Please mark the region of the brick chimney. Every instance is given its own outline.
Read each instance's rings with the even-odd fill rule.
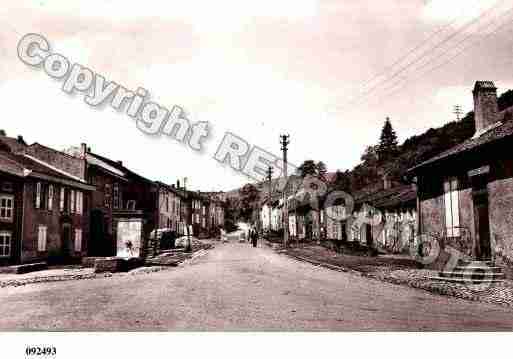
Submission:
[[[484,133],[499,121],[498,113],[497,90],[492,81],[476,81],[473,92],[475,120],[476,130],[475,137],[477,137]]]
[[[86,154],[88,151],[87,144],[85,143],[81,143],[80,150],[80,154],[82,158],[85,158]]]

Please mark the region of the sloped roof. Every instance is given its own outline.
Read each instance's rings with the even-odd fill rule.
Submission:
[[[127,177],[137,178],[139,180],[150,183],[150,184],[154,184],[155,182],[131,170],[126,167],[120,162],[112,160],[108,158],[95,153],[93,153],[89,151],[88,154],[90,154],[114,168],[118,170],[119,172],[124,173],[124,176]]]
[[[106,158],[104,158],[96,154],[90,152],[86,154],[86,161],[90,164],[99,167],[104,170],[120,177],[125,177],[126,174],[118,168],[111,164],[110,159],[108,162]]]
[[[20,139],[4,136],[0,136],[0,143],[2,143],[9,148],[11,152],[15,152],[14,153],[23,151],[23,150],[27,145],[21,137]]]
[[[2,151],[0,153],[0,172],[3,172],[20,177],[25,177],[27,174],[24,167],[20,164],[11,158],[8,158],[10,157],[4,155],[5,153],[6,152]]]
[[[356,206],[362,205],[366,203],[371,205],[376,208],[393,208],[410,203],[416,199],[417,195],[416,190],[410,185],[402,185],[385,190],[382,190],[371,193],[357,193],[354,197]]]
[[[38,174],[47,176],[57,180],[64,180],[71,185],[76,185],[80,187],[92,187],[78,180],[73,176],[66,174],[65,172],[59,171],[44,163],[33,159],[29,156],[22,154],[16,154],[3,151],[0,154],[0,162],[2,165],[2,170],[4,163],[10,167],[6,167],[14,172],[13,174],[25,177],[30,175],[38,177],[34,174]]]
[[[469,139],[458,145],[428,160],[423,162],[407,171],[410,173],[414,173],[421,168],[439,161],[444,160],[462,153],[470,151],[477,148],[511,136],[513,135],[513,121],[507,120],[478,137]],[[500,112],[503,119],[505,114],[512,110],[510,108]]]

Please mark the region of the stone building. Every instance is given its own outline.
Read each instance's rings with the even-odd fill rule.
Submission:
[[[172,185],[168,185],[158,181],[156,182],[158,194],[158,206],[159,210],[156,213],[157,216],[156,221],[156,229],[166,229],[178,234],[180,233],[181,223],[180,206],[181,208],[181,198],[174,184]]]
[[[393,183],[384,178],[382,189],[371,193],[355,193],[353,214],[348,222],[347,228],[349,240],[365,246],[369,246],[385,252],[398,253],[410,253],[410,249],[416,246],[417,213],[416,188],[410,184]]]
[[[490,81],[477,81],[473,90],[476,132],[472,138],[409,170],[409,175],[417,182],[418,192],[419,232],[433,240],[437,240],[442,248],[441,253],[433,264],[436,268],[442,266],[449,260],[447,246],[456,249],[463,257],[474,260],[491,260],[507,269],[510,276],[513,262],[513,122],[511,118],[512,108],[498,112],[496,86]]]

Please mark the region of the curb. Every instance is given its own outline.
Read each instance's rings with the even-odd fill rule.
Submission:
[[[512,307],[513,303],[504,301],[500,301],[484,300],[478,296],[460,292],[451,287],[444,287],[441,285],[434,285],[431,283],[426,282],[428,279],[423,280],[421,279],[410,281],[403,280],[396,278],[384,276],[379,276],[375,274],[362,272],[344,267],[321,262],[313,259],[297,255],[283,251],[279,251],[279,253],[300,261],[309,263],[316,266],[340,272],[355,274],[359,276],[391,284],[404,286],[425,291],[435,295],[447,296],[470,301],[497,305],[505,307]]]
[[[115,275],[125,275],[129,274],[134,275],[149,274],[161,271],[166,270],[165,266],[146,266],[149,268],[153,267],[159,269],[155,270],[147,269],[147,270],[111,273],[112,272],[98,273],[93,273],[61,275],[43,276],[21,279],[13,279],[2,281],[0,281],[0,288],[12,287],[16,287],[33,284],[57,282],[91,279],[96,279],[109,278]],[[183,264],[183,263],[207,254],[207,251],[215,247],[214,245],[210,245],[207,247],[202,248],[195,252],[188,258],[186,258],[178,263],[177,266]]]

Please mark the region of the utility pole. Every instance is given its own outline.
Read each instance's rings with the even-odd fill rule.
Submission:
[[[460,117],[463,113],[462,109],[460,105],[456,105],[455,104],[453,113],[456,115],[457,121],[460,121]]]
[[[270,238],[271,229],[272,225],[271,226],[272,220],[271,222],[272,210],[271,206],[272,202],[272,181],[273,167],[269,166],[267,172],[267,176],[269,187],[269,201],[268,205],[269,211],[268,209],[269,215],[269,220],[268,237]]]
[[[290,144],[289,135],[280,135],[280,139],[281,149],[283,152],[283,167],[284,179],[283,202],[284,200],[283,207],[284,224],[283,239],[283,244],[285,247],[288,245],[289,237],[289,229],[288,206],[288,198],[287,194],[288,182],[287,166],[288,162],[287,158],[288,146]]]
[[[190,233],[192,229],[192,221],[191,221],[193,213],[192,212],[192,202],[191,204],[190,213],[191,214],[186,216],[186,226],[187,242],[185,250],[187,252],[192,252],[191,233]],[[185,177],[184,180],[184,196],[188,197],[187,188],[186,190],[187,182],[187,177]],[[191,202],[195,199],[191,198]]]

